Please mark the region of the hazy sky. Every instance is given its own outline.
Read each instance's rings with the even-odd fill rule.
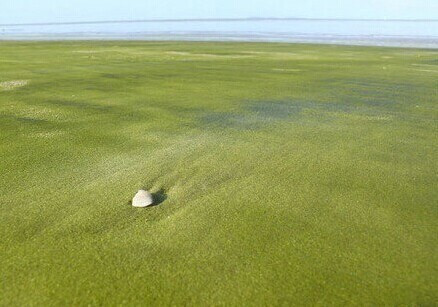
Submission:
[[[341,18],[366,18],[415,19],[438,19],[438,0],[0,0],[0,23],[56,22],[67,21],[108,20],[119,19],[186,18],[275,17]]]

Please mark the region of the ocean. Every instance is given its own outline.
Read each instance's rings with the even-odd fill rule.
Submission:
[[[438,20],[422,21],[390,20],[326,20],[280,19],[243,19],[239,20],[214,20],[142,21],[137,21],[106,23],[30,25],[0,26],[0,40],[53,40],[70,39],[163,40],[225,41],[293,42],[306,43],[319,43],[405,47],[438,48]]]

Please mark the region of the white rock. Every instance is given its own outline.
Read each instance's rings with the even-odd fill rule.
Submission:
[[[137,207],[145,207],[149,206],[153,204],[153,199],[152,194],[147,191],[143,190],[139,190],[134,197],[132,201],[132,206]]]

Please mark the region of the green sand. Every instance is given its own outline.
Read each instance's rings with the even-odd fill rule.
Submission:
[[[438,50],[363,47],[238,43],[116,42],[1,42],[0,55],[0,306],[169,305],[434,305],[438,299],[438,153]],[[151,189],[162,201],[158,206],[142,209],[130,207],[130,200],[139,188]]]

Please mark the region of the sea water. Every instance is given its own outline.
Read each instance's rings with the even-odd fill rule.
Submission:
[[[237,21],[217,20],[215,21],[185,21],[171,22],[167,21],[145,22],[127,22],[100,24],[47,25],[33,26],[0,26],[0,39],[119,39],[142,40],[186,40],[209,41],[250,41],[283,42],[331,43],[340,44],[375,45],[438,48],[438,20],[426,21],[396,21],[322,20],[243,20]]]

